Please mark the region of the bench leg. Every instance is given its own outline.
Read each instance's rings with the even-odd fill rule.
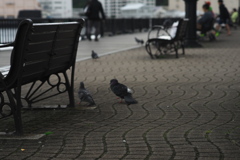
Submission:
[[[74,90],[74,83],[73,82],[74,78],[73,74],[74,76],[74,73],[70,73],[72,74],[71,78],[71,82],[70,84],[69,79],[66,73],[67,72],[63,72],[64,78],[65,76],[67,91],[68,91],[69,101],[69,106],[71,107],[75,107],[74,96],[73,92]],[[73,72],[74,72],[73,68],[72,71]]]
[[[151,48],[150,45],[152,45],[148,42],[146,42],[145,48],[147,52],[153,60],[154,58],[151,52]]]
[[[176,58],[179,58],[178,53],[178,49],[175,49],[176,54]]]
[[[23,129],[22,125],[21,110],[22,105],[21,102],[21,88],[22,87],[18,88],[14,91],[16,91],[15,95],[16,93],[16,102],[14,107],[15,107],[13,114],[14,118],[15,126],[16,130],[15,134],[19,136],[23,135]]]
[[[178,49],[179,45],[177,44],[172,44],[174,45],[174,49],[176,54],[176,58],[179,58],[178,53]]]
[[[15,100],[13,92],[8,88],[3,79],[5,78],[3,76],[0,71],[0,82],[3,84],[5,92],[6,92],[8,98],[10,105],[9,103],[11,110],[11,112],[13,115],[15,126],[15,134],[19,136],[23,135],[22,119],[21,116],[21,100],[20,98],[16,98],[16,102]],[[15,94],[16,97],[20,97],[19,93],[21,92],[18,89],[16,93],[15,91],[16,96]]]
[[[16,105],[16,109],[13,113],[15,125],[16,132],[14,133],[18,136],[22,136],[23,134],[22,120],[21,115],[21,107],[17,106]]]
[[[181,42],[182,54],[185,55],[185,47],[184,42]]]

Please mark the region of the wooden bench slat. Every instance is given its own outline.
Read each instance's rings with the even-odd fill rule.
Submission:
[[[61,48],[65,46],[73,46],[74,42],[70,39],[63,39],[61,40],[57,40],[54,45],[54,49]]]
[[[42,51],[51,51],[52,49],[53,41],[44,41],[46,42],[36,43],[30,43],[27,49],[27,53],[34,53]]]
[[[58,31],[65,30],[63,31],[68,30],[76,30],[78,28],[78,24],[74,23],[68,25],[64,25],[64,23],[60,24],[62,23],[48,23],[44,24],[38,23],[40,24],[33,24],[33,29],[34,33],[50,32],[53,31],[60,30]]]
[[[50,51],[40,51],[42,52],[37,52],[34,54],[35,53],[29,54],[27,54],[25,58],[25,60],[29,62],[30,61],[37,61],[41,59],[44,59],[49,60],[49,55],[50,57],[49,53],[50,55]]]
[[[30,37],[30,43],[34,43],[48,41],[53,40],[54,36],[55,36],[56,32],[45,32],[47,33],[37,34],[32,34]]]
[[[55,32],[57,30],[58,26],[54,25],[37,25],[39,26],[33,25],[33,33],[36,33],[34,34],[38,33],[42,33],[43,32],[48,33],[54,31]]]
[[[63,32],[59,32],[57,36],[58,39],[63,39],[70,38],[74,38],[76,36],[76,32],[70,31],[67,31]]]
[[[72,47],[73,46],[60,46],[56,48],[55,48],[53,52],[56,53],[56,56],[67,54],[68,54],[73,51],[71,51]]]
[[[56,31],[47,32],[39,33],[33,33],[30,37],[30,43],[35,43],[39,42],[52,40],[54,37],[55,36],[57,36],[57,40],[58,39],[64,39],[71,38],[75,38],[76,34],[76,30],[67,30],[69,31],[59,32],[58,33]],[[57,33],[58,34],[57,35],[55,34]]]
[[[58,30],[61,31],[71,30],[75,30],[79,27],[78,26],[77,24],[71,24],[67,25],[59,25],[59,26]]]

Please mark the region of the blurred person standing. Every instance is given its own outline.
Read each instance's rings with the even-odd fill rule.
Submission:
[[[98,41],[98,36],[100,33],[101,24],[101,20],[105,20],[105,16],[103,8],[101,2],[100,2],[97,0],[91,0],[88,5],[87,12],[86,10],[86,15],[88,19],[87,33],[87,37],[91,42],[91,33],[93,26],[95,29],[95,34],[94,32],[95,37],[95,41]],[[100,16],[101,13],[101,18]]]
[[[225,25],[227,32],[228,35],[231,35],[231,32],[229,24],[231,23],[230,15],[227,9],[223,3],[223,0],[218,0],[220,13],[220,19],[216,28],[217,31],[216,36],[220,35],[219,34],[219,32],[221,25],[221,24],[225,24]]]

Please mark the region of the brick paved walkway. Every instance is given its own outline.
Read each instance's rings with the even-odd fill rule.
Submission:
[[[239,41],[240,31],[234,31],[232,36],[221,35],[216,42],[202,42],[204,48],[192,49],[186,49],[186,55],[177,59],[170,57],[152,61],[145,51],[143,47],[110,55],[104,56],[97,60],[86,60],[77,63],[75,84],[77,104],[77,93],[79,81],[84,81],[86,86],[92,93],[97,105],[95,109],[82,106],[67,109],[23,111],[24,132],[38,134],[48,132],[53,132],[39,140],[0,140],[0,159],[9,160],[27,159],[32,160],[92,160],[96,159],[103,160],[117,160],[121,159],[136,160],[163,160],[171,159],[184,160],[188,159],[209,160],[240,160],[240,154],[240,50]],[[138,100],[138,104],[128,106],[120,104],[109,88],[109,82],[111,78],[116,78],[134,90],[134,97]],[[1,132],[7,128],[11,130],[12,123],[9,118],[0,123]],[[68,103],[64,95],[46,103]]]

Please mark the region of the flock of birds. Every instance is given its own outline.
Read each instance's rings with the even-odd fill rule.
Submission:
[[[123,99],[127,105],[139,103],[132,97],[132,90],[125,85],[120,83],[119,83],[117,79],[112,79],[110,82],[110,88],[113,93],[122,100],[120,101],[121,103]],[[91,94],[85,87],[84,83],[82,82],[80,82],[80,88],[79,86],[78,96],[80,100],[79,104],[81,104],[81,102],[87,102],[88,104],[88,106],[92,106],[96,105],[96,104]],[[98,59],[99,57],[97,53],[93,50],[92,51],[91,55],[92,59]],[[144,44],[144,40],[139,39],[135,37],[135,41],[139,44],[143,45]]]

